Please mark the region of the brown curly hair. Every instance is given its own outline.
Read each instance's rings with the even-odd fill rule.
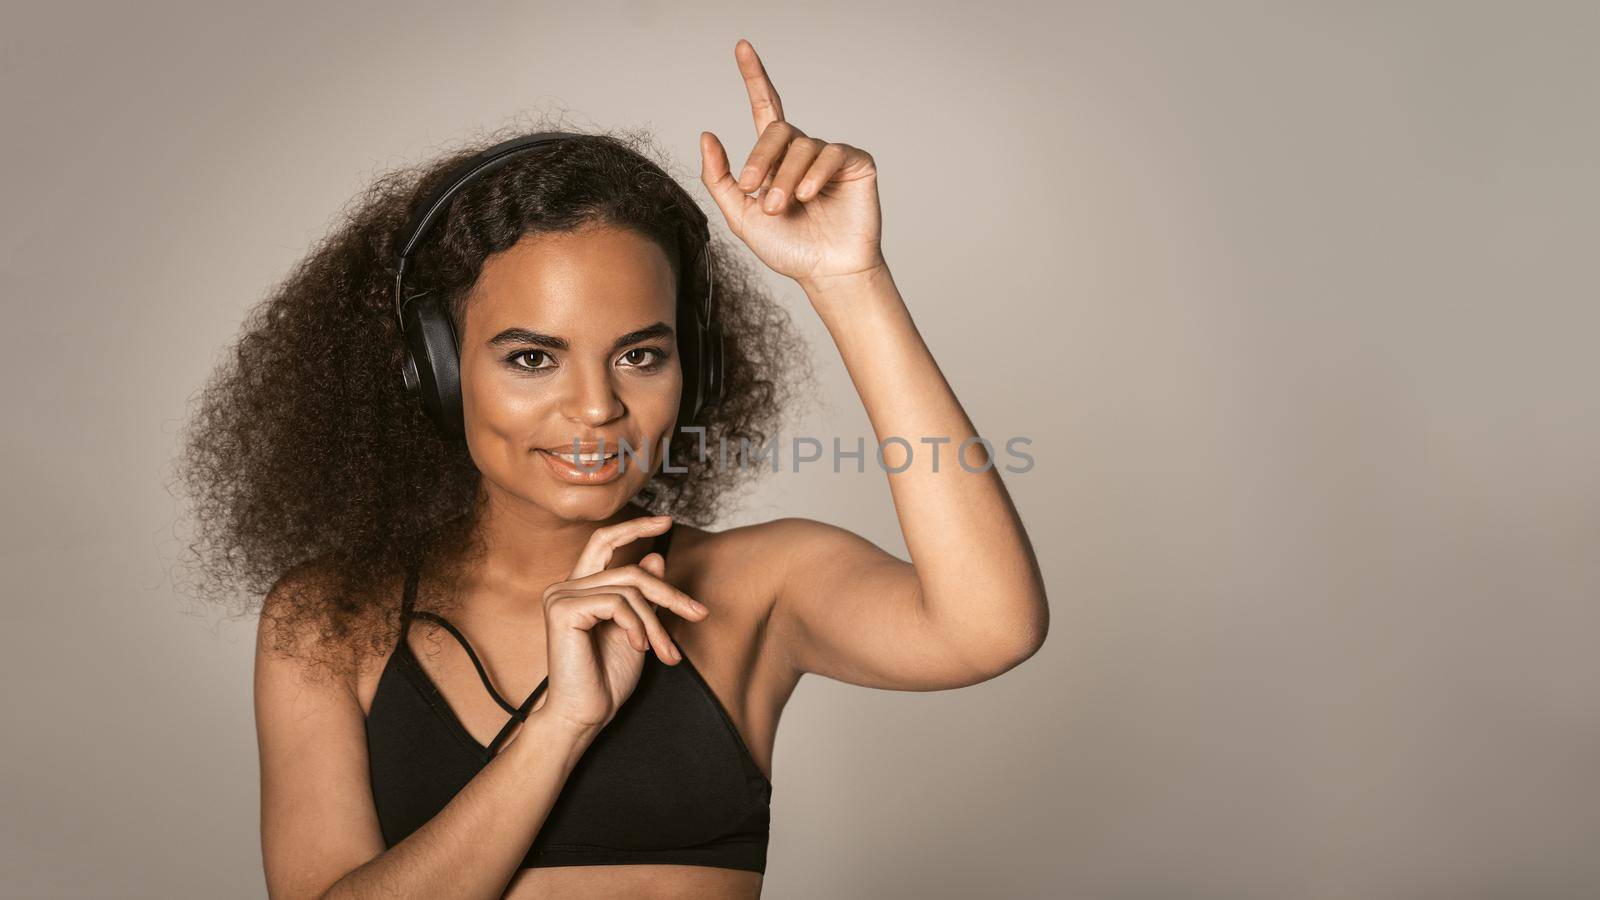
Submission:
[[[481,477],[462,439],[442,436],[400,378],[403,344],[393,310],[395,241],[408,216],[464,158],[518,134],[574,128],[548,123],[495,133],[425,164],[383,173],[343,211],[338,223],[247,318],[236,344],[205,385],[185,430],[175,478],[190,501],[196,530],[180,565],[190,572],[189,592],[212,605],[230,606],[245,598],[239,614],[249,614],[270,590],[272,627],[279,650],[306,649],[305,628],[312,628],[324,662],[349,661],[364,634],[375,651],[395,636],[397,598],[382,588],[432,546],[462,549],[472,534]],[[455,322],[463,322],[465,300],[488,256],[512,247],[524,234],[569,231],[595,224],[631,229],[662,246],[680,279],[680,310],[684,309],[684,267],[689,199],[672,183],[652,138],[642,129],[592,133],[521,155],[462,190],[407,267],[407,287],[446,295]],[[714,230],[712,244],[716,313],[725,337],[724,399],[702,421],[710,447],[764,444],[777,429],[799,386],[811,382],[809,357],[788,313],[767,294],[752,267]],[[692,453],[698,441],[674,441],[668,462],[634,501],[652,513],[667,513],[695,525],[717,519],[732,488],[753,479],[762,467],[721,467]]]

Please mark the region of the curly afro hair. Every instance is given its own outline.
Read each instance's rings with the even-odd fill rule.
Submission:
[[[330,664],[385,645],[398,627],[393,579],[431,546],[468,546],[481,480],[463,439],[442,436],[400,378],[403,344],[393,310],[395,242],[408,216],[464,158],[519,133],[573,129],[549,124],[494,134],[428,163],[382,174],[342,212],[334,228],[248,316],[233,350],[212,374],[184,431],[176,478],[193,506],[194,533],[185,556],[193,593],[205,601],[251,613],[259,599],[280,649],[319,647]],[[527,235],[599,225],[631,229],[662,246],[679,277],[681,305],[686,280],[697,281],[685,203],[691,202],[656,159],[665,158],[643,130],[591,133],[523,154],[462,190],[408,265],[407,287],[445,296],[456,321],[486,259]],[[777,430],[799,386],[810,382],[810,357],[787,312],[766,294],[753,268],[715,231],[712,244],[717,317],[725,335],[725,371],[723,400],[702,421],[709,446],[765,443]],[[702,525],[719,518],[731,489],[756,477],[762,467],[721,467],[692,453],[699,441],[673,441],[672,455],[634,501],[651,512]]]

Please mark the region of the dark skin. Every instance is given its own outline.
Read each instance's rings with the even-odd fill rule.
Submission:
[[[606,484],[574,484],[557,477],[540,451],[594,438],[656,448],[675,422],[682,381],[676,335],[649,329],[674,322],[674,281],[661,248],[635,233],[604,227],[529,238],[486,262],[462,323],[462,371],[468,446],[484,481],[482,526],[489,552],[472,574],[452,619],[474,645],[502,696],[525,697],[547,673],[551,682],[540,704],[500,753],[534,769],[551,756],[581,749],[630,696],[649,649],[672,666],[682,645],[730,715],[760,768],[771,779],[776,728],[783,708],[803,673],[889,690],[940,690],[975,684],[1004,672],[1039,649],[1049,615],[1036,558],[995,469],[970,473],[955,463],[956,448],[976,433],[914,326],[882,256],[875,161],[859,147],[809,137],[791,122],[753,47],[742,39],[734,50],[755,125],[756,144],[736,174],[717,136],[701,133],[702,180],[733,232],[772,270],[796,280],[831,333],[878,436],[908,437],[916,453],[905,470],[886,475],[912,562],[900,560],[850,530],[796,516],[713,533],[678,523],[667,567],[649,543],[668,523],[645,518],[632,500],[651,473],[631,465]],[[331,719],[303,726],[335,761],[316,774],[264,759],[263,772],[292,771],[318,792],[339,791],[339,822],[297,821],[300,830],[339,837],[340,847],[319,849],[333,875],[385,853],[364,780],[360,729],[386,660],[378,659],[314,714]],[[755,897],[761,892],[760,873],[712,867],[638,864],[513,870],[505,897]],[[468,731],[486,745],[506,721],[457,643],[426,620],[417,621],[410,638],[417,655]],[[298,697],[257,665],[259,729],[295,719]],[[556,794],[560,779],[540,773],[516,787]],[[564,346],[501,338],[509,328],[559,338]],[[493,861],[509,866],[527,843],[508,839]],[[883,459],[892,470],[907,463],[904,448],[890,444]],[[962,456],[974,469],[994,461],[975,445]],[[946,439],[936,472],[924,436]]]

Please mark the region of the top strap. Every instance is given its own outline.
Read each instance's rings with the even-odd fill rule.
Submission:
[[[413,563],[408,568],[401,608],[402,622],[400,640],[406,642],[412,620],[421,617],[437,622],[447,629],[464,648],[484,685],[493,699],[506,711],[513,713],[518,712],[518,707],[506,701],[493,685],[480,658],[464,635],[451,623],[443,617],[429,611],[415,611],[414,606],[420,579],[420,565]]]
[[[408,631],[413,609],[420,576],[420,565],[414,561],[407,566],[400,611],[401,625],[401,639],[403,640]]]
[[[519,722],[525,721],[531,712],[533,705],[548,686],[549,679],[547,675],[528,696],[520,707],[515,710],[502,728],[488,746],[488,752],[490,756],[497,754],[500,746]]]
[[[479,657],[463,634],[451,623],[443,617],[429,611],[414,612],[413,617],[423,617],[439,623],[453,635],[465,650],[478,673],[480,679],[494,700],[507,712],[514,713],[518,712],[518,707],[505,700],[494,687]]]

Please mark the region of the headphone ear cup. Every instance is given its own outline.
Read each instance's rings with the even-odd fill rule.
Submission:
[[[700,348],[696,347],[691,353],[685,353],[684,358],[687,364],[683,374],[683,383],[677,420],[671,438],[675,441],[679,439],[683,429],[693,425],[698,418],[702,405],[703,394],[701,391],[702,375],[704,364],[701,358]],[[681,343],[679,352],[684,352]]]
[[[680,430],[700,423],[706,412],[715,407],[721,398],[724,366],[722,333],[719,325],[713,323],[705,328],[696,330],[693,372],[684,372],[684,386],[678,421],[675,427]]]
[[[406,306],[405,336],[407,345],[406,380],[407,388],[418,394],[429,417],[448,436],[464,436],[464,426],[458,348],[454,327],[448,315],[434,297],[420,297]]]
[[[702,394],[705,407],[714,407],[722,400],[725,368],[723,335],[719,324],[714,322],[706,329],[704,362],[702,369],[704,373]]]

